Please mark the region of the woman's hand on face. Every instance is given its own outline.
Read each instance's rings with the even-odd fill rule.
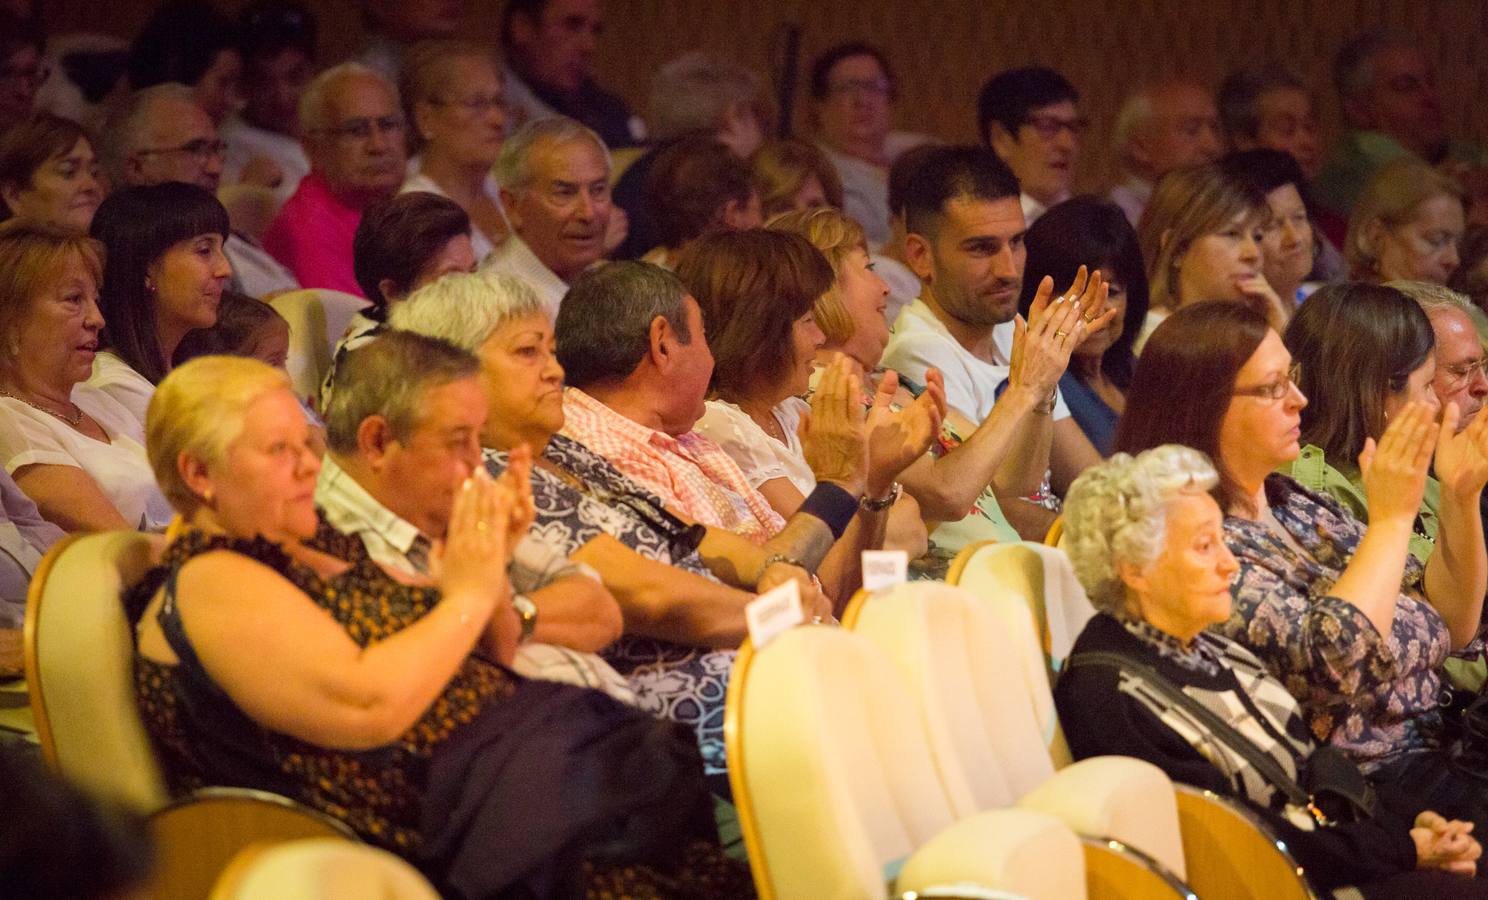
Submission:
[[[1481,846],[1471,835],[1473,823],[1460,820],[1448,820],[1431,810],[1419,814],[1410,833],[1417,850],[1417,868],[1435,868],[1471,877],[1476,874],[1477,862],[1482,852]]]
[[[869,466],[866,415],[861,399],[861,382],[849,360],[841,354],[834,354],[824,371],[812,397],[810,413],[802,420],[798,429],[804,456],[817,480],[836,484],[855,496],[861,496],[866,489]]]
[[[1099,271],[1091,277],[1082,265],[1069,293],[1050,299],[1053,292],[1053,280],[1046,276],[1038,287],[1026,321],[1020,316],[1015,319],[1013,348],[1010,361],[1009,385],[1030,388],[1041,398],[1050,395],[1067,368],[1071,353],[1085,338],[1089,330],[1087,321],[1080,311],[1084,308],[1080,298],[1099,298],[1103,307],[1105,292]],[[1115,311],[1108,310],[1103,315],[1111,318]],[[1103,326],[1110,318],[1099,319]]]
[[[1441,428],[1436,450],[1435,471],[1445,491],[1469,500],[1474,500],[1488,482],[1488,417],[1480,416],[1459,433],[1456,426],[1460,420],[1457,404],[1450,401],[1443,410]]]
[[[1269,326],[1279,333],[1283,332],[1290,317],[1290,309],[1280,298],[1263,275],[1258,273],[1237,283],[1237,287],[1251,308],[1265,317]]]
[[[1420,510],[1427,474],[1442,425],[1436,422],[1434,406],[1412,401],[1406,405],[1389,424],[1377,445],[1373,439],[1367,439],[1358,461],[1363,478],[1370,523],[1398,522],[1413,523]]]
[[[488,601],[487,614],[494,604],[508,597],[507,568],[514,513],[518,513],[523,502],[508,479],[493,480],[483,467],[477,469],[457,494],[445,540],[436,547],[438,582],[445,597],[463,596],[479,598]]]
[[[867,416],[869,440],[869,467],[866,488],[868,497],[878,498],[887,494],[900,473],[917,459],[925,454],[938,434],[946,410],[943,392],[943,381],[939,393],[929,387],[910,405],[896,411],[891,408],[899,384],[896,373],[888,370],[881,380]],[[931,369],[926,380],[940,380],[938,370]]]

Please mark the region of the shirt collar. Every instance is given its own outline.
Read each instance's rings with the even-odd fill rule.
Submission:
[[[374,532],[405,555],[421,539],[428,540],[417,527],[395,514],[372,496],[327,453],[324,457],[318,478],[315,497],[317,503],[325,512],[329,521],[342,533],[353,535],[366,531]]]
[[[1157,652],[1159,656],[1169,660],[1186,669],[1212,677],[1218,674],[1222,664],[1216,651],[1200,635],[1186,646],[1177,638],[1145,621],[1123,615],[1116,617],[1122,626],[1134,637]]]
[[[657,446],[663,449],[676,452],[682,447],[681,439],[644,425],[619,413],[577,387],[566,387],[565,392],[565,402],[575,405],[581,413],[590,415],[601,420],[601,427],[608,431],[617,433],[635,442]]]

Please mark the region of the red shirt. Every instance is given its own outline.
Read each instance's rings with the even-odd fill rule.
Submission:
[[[336,196],[322,177],[314,170],[301,180],[295,192],[285,203],[263,236],[263,247],[293,273],[302,287],[331,289],[359,296],[365,295],[355,279],[353,263],[353,240],[363,209],[349,205]]]

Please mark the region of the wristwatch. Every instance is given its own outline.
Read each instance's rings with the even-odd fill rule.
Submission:
[[[1043,401],[1033,407],[1032,412],[1038,415],[1051,415],[1056,406],[1058,397],[1057,387],[1044,402]]]
[[[512,600],[512,606],[519,616],[521,627],[519,642],[526,642],[532,635],[536,627],[538,612],[536,605],[524,594],[515,594]]]
[[[885,496],[875,499],[864,496],[859,501],[860,508],[865,511],[875,513],[883,512],[893,505],[900,497],[902,493],[902,486],[898,482],[894,482]]]

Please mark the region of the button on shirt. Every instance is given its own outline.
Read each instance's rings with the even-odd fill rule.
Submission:
[[[667,506],[701,524],[724,529],[762,543],[783,529],[784,520],[751,485],[740,468],[717,443],[694,431],[675,437],[628,419],[576,388],[567,388],[564,397],[565,426],[562,433],[605,457],[622,473],[662,499]]]

